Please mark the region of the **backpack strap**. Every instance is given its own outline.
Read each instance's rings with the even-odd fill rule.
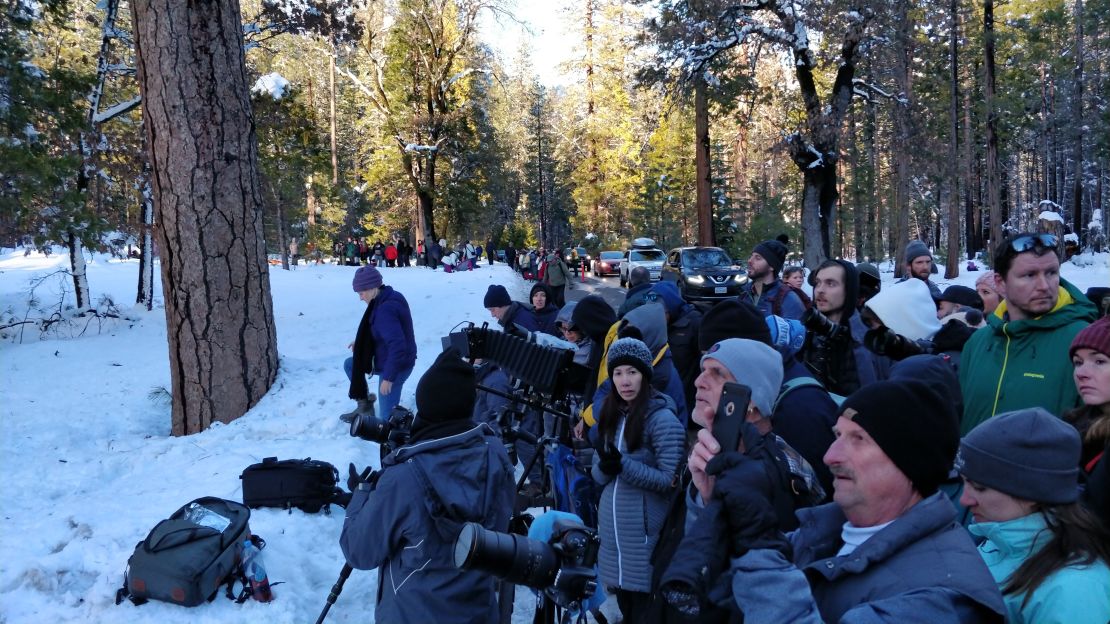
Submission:
[[[780,391],[772,406],[772,414],[776,411],[782,400],[792,391],[804,387],[816,387],[825,390],[824,385],[814,377],[803,376],[786,381],[783,385]],[[843,397],[838,402],[834,397],[833,401],[839,403],[843,401]]]

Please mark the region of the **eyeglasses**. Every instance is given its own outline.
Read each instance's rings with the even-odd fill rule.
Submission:
[[[1017,253],[1023,253],[1031,250],[1035,250],[1038,247],[1050,249],[1056,249],[1058,245],[1058,239],[1055,235],[1046,233],[1040,234],[1029,234],[1018,236],[1010,242],[1010,246],[1013,251]]]

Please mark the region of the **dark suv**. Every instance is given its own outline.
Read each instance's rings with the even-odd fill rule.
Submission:
[[[723,249],[716,247],[682,247],[671,250],[663,267],[661,279],[674,282],[686,300],[716,300],[739,296],[743,283],[748,281],[746,271],[735,264]]]

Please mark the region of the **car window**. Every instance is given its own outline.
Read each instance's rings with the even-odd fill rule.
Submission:
[[[618,251],[605,251],[600,253],[600,258],[604,260],[608,260],[619,259],[623,258],[623,253]]]
[[[661,261],[665,258],[665,254],[660,250],[632,250],[630,253],[630,261],[646,261],[650,262],[657,261]]]
[[[683,260],[685,266],[689,268],[713,268],[728,267],[732,266],[732,261],[727,254],[720,250],[710,249],[700,249],[698,250],[691,250],[686,253]]]

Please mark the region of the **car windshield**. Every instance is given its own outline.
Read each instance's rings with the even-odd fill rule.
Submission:
[[[660,250],[632,250],[630,253],[630,261],[646,261],[651,262],[664,260],[665,253]]]
[[[618,251],[605,251],[600,253],[600,258],[604,260],[618,260],[622,258],[623,254]]]
[[[713,249],[700,249],[687,251],[684,255],[683,260],[684,265],[689,268],[703,268],[726,267],[732,266],[732,261],[727,254],[721,250]]]

